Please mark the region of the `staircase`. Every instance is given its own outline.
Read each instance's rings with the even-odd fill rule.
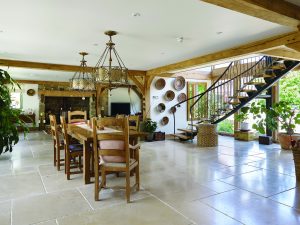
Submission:
[[[221,76],[204,92],[190,98],[175,105],[175,107],[179,107],[183,103],[191,100],[196,99],[189,109],[192,118],[190,127],[196,127],[193,118],[200,118],[197,123],[208,122],[213,124],[217,124],[232,115],[248,103],[253,99],[260,96],[265,91],[300,63],[299,61],[286,60],[279,58],[275,58],[267,56],[259,57],[253,57],[231,62]],[[184,135],[188,136],[190,141],[196,134],[192,130],[189,136],[187,131]],[[183,140],[184,139],[177,134],[172,135]]]

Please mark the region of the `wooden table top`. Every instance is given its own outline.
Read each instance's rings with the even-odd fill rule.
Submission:
[[[86,141],[93,138],[93,134],[92,130],[88,125],[84,124],[68,124],[68,134],[78,139],[84,140]],[[129,130],[129,136],[132,137],[142,137],[147,135],[149,133],[139,131]],[[113,129],[109,128],[105,128],[105,130],[98,130],[97,133],[114,133],[114,131]],[[115,130],[115,131],[119,133],[120,131]]]

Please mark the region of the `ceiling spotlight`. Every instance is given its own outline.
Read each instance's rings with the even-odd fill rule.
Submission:
[[[136,12],[132,13],[133,18],[134,17],[138,17],[142,15],[138,12]]]
[[[98,46],[98,43],[94,43],[93,46]]]
[[[176,38],[177,42],[178,42],[182,43],[184,38],[182,37],[178,37]]]
[[[220,31],[215,33],[217,34],[218,35],[219,35],[223,33],[224,32]]]
[[[0,33],[3,33],[3,30],[0,30]]]

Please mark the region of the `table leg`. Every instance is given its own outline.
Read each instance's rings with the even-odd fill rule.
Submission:
[[[85,184],[89,184],[90,182],[90,142],[88,141],[84,141],[83,146],[83,156],[84,160],[83,171],[84,182]]]

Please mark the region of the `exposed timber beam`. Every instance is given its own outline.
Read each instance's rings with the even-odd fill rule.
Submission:
[[[286,47],[294,50],[298,52],[300,52],[300,42],[294,42],[296,43],[287,44]]]
[[[273,1],[267,0],[202,0],[202,1],[229,9],[235,11],[265,20],[275,23],[283,25],[297,28],[300,23],[300,7],[298,6],[283,0],[271,0]]]
[[[57,64],[46,63],[36,62],[24,61],[5,59],[0,59],[0,66],[16,67],[32,69],[55,70],[54,71],[76,72],[80,70],[80,66],[71,65]],[[129,70],[129,77],[132,76],[142,76],[146,74],[146,72],[145,71],[135,70]],[[94,68],[92,67],[88,67],[86,68],[88,72],[92,72]]]
[[[65,82],[49,81],[33,80],[14,80],[17,82],[23,84],[37,84],[41,85],[56,86],[70,86],[70,83],[69,82]]]
[[[277,49],[269,50],[261,52],[264,56],[265,55],[276,57],[283,58],[293,60],[300,61],[300,52],[291,51],[291,50],[283,48],[279,48]]]
[[[162,73],[166,73],[178,70],[181,70],[198,66],[206,65],[211,63],[215,63],[222,60],[229,60],[234,58],[241,57],[247,55],[269,50],[280,47],[300,41],[300,32],[294,32],[290,33],[273,37],[243,45],[221,51],[202,56],[201,56],[183,61],[168,65],[152,69],[147,71],[147,75],[153,75],[158,76]]]

